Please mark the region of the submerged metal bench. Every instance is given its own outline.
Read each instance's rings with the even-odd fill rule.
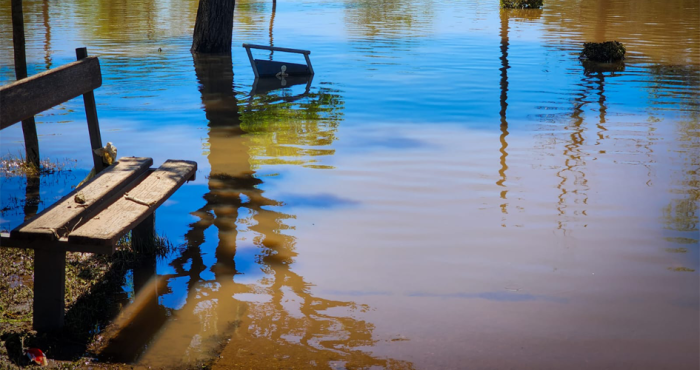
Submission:
[[[309,57],[310,51],[306,50],[278,47],[250,44],[245,43],[241,45],[245,48],[255,76],[255,78],[266,77],[306,76],[315,74]],[[286,52],[290,53],[303,54],[307,65],[301,64],[259,59],[254,59],[251,49],[259,49],[264,50]]]
[[[196,161],[168,160],[157,169],[151,169],[152,158],[123,157],[107,168],[93,152],[96,176],[37,215],[7,233],[0,234],[0,247],[30,248],[35,250],[34,281],[33,325],[36,330],[45,331],[61,328],[64,319],[66,251],[73,251],[112,255],[120,238],[132,230],[132,245],[147,245],[155,238],[154,225],[154,211],[183,184],[194,177],[197,167]],[[85,49],[77,49],[79,61],[0,87],[0,104],[3,108],[0,114],[0,125],[2,129],[80,95],[84,96],[92,149],[102,148],[92,90],[102,85],[98,58],[87,57]]]

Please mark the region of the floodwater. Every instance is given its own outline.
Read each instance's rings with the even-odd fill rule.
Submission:
[[[189,51],[197,1],[113,0],[24,1],[30,74],[73,61],[75,47],[87,46],[89,54],[99,56],[105,83],[96,93],[103,140],[115,143],[121,156],[151,156],[157,164],[169,158],[196,160],[200,166],[196,180],[182,187],[157,213],[157,229],[179,248],[158,262],[148,283],[141,270],[125,277],[124,288],[133,302],[106,332],[105,358],[156,367],[216,359],[215,368],[570,369],[698,369],[700,365],[700,255],[698,221],[700,170],[700,3],[696,0],[638,1],[629,0],[545,1],[544,10],[499,11],[498,1],[302,0],[273,2],[237,0],[232,58],[192,57]],[[71,182],[49,177],[41,184],[39,210],[69,190],[92,165],[80,98],[37,116],[42,157],[76,159]],[[242,42],[309,49],[316,74],[312,81],[275,89],[254,80]],[[582,63],[578,57],[583,41],[621,40],[629,51],[623,64],[603,67]],[[23,178],[2,178],[2,229],[20,224],[26,212]],[[9,0],[0,4],[0,81],[13,81]],[[18,125],[1,132],[2,154],[22,152],[22,133]],[[295,62],[296,55],[258,53],[258,57]]]

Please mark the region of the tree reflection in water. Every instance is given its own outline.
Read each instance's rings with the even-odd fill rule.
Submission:
[[[700,226],[700,165],[700,157],[698,149],[700,142],[700,98],[686,87],[700,86],[700,68],[696,66],[664,65],[650,65],[649,70],[653,77],[650,89],[650,98],[655,99],[677,99],[679,107],[684,114],[684,118],[674,123],[677,134],[679,145],[675,152],[678,162],[682,164],[672,191],[674,197],[662,210],[666,230],[670,231],[667,240],[681,246],[679,250],[687,250],[686,246],[695,246],[700,245],[700,237],[698,233]],[[698,268],[697,257],[692,263],[692,268]]]
[[[390,41],[399,42],[407,36],[422,36],[427,33],[433,21],[435,7],[432,0],[411,1],[399,0],[387,0],[379,2],[368,0],[352,0],[345,3],[345,21],[350,32],[353,36],[391,43],[387,38],[394,39]]]
[[[211,167],[205,205],[193,213],[197,218],[186,235],[186,249],[170,263],[176,274],[167,276],[168,282],[186,281],[187,295],[181,307],[169,313],[173,316],[161,328],[138,361],[141,365],[161,367],[184,363],[192,364],[217,358],[220,366],[285,367],[366,367],[411,368],[411,363],[373,357],[359,348],[375,345],[372,324],[353,317],[369,308],[350,301],[336,301],[313,296],[310,283],[291,269],[296,257],[295,237],[285,234],[285,220],[296,217],[274,210],[281,203],[267,197],[255,169],[264,164],[314,163],[306,157],[333,154],[329,149],[281,150],[294,144],[303,148],[327,146],[332,143],[340,116],[341,98],[326,88],[298,99],[255,97],[240,111],[234,89],[231,56],[194,56],[194,64],[209,128],[208,156]],[[216,227],[218,243],[215,250],[216,263],[208,266],[204,245],[212,226]],[[253,153],[266,159],[255,160]],[[256,251],[251,257],[250,247]],[[263,272],[260,278],[255,271]]]
[[[510,43],[509,38],[509,23],[510,19],[517,21],[529,21],[539,19],[542,13],[541,9],[499,9],[500,29],[499,33],[500,39],[500,49],[501,55],[499,59],[501,63],[499,88],[500,87],[500,134],[499,138],[500,146],[499,151],[501,155],[499,159],[500,167],[498,172],[499,178],[495,184],[501,188],[499,196],[501,202],[500,207],[502,215],[501,222],[501,227],[506,227],[506,218],[508,214],[508,187],[506,183],[507,178],[506,174],[508,169],[507,160],[508,154],[507,150],[508,146],[507,138],[509,134],[507,114],[508,106],[508,93],[509,89],[508,74],[510,67],[508,55],[509,47]]]
[[[500,74],[501,74],[500,85],[500,127],[501,133],[499,140],[501,144],[500,151],[501,154],[500,159],[499,179],[496,183],[499,187],[503,188],[500,193],[500,198],[503,203],[500,205],[502,214],[502,227],[506,227],[505,218],[508,213],[507,208],[507,186],[505,185],[506,177],[506,172],[508,168],[506,160],[508,155],[506,149],[508,146],[507,142],[508,130],[507,114],[508,74],[509,65],[508,60],[508,55],[509,39],[508,35],[509,27],[508,22],[509,10],[501,9],[499,14],[500,16],[500,35],[501,39],[500,46],[501,55],[500,59],[501,63]]]

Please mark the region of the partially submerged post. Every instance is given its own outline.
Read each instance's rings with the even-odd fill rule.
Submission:
[[[500,0],[501,7],[505,9],[540,9],[543,5],[543,0]]]
[[[600,62],[616,62],[624,59],[626,50],[623,44],[617,41],[608,41],[601,43],[584,43],[584,47],[582,51],[581,56],[591,61]]]
[[[11,4],[13,35],[14,58],[16,79],[20,80],[27,77],[27,69],[25,49],[25,39],[23,15],[22,0],[12,0]],[[33,116],[22,120],[22,128],[25,144],[26,158],[27,162],[39,169],[40,165],[39,147],[35,121]]]

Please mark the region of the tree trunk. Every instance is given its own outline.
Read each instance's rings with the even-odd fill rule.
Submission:
[[[231,54],[233,19],[235,0],[200,0],[194,30],[191,52],[196,53],[227,54]]]

